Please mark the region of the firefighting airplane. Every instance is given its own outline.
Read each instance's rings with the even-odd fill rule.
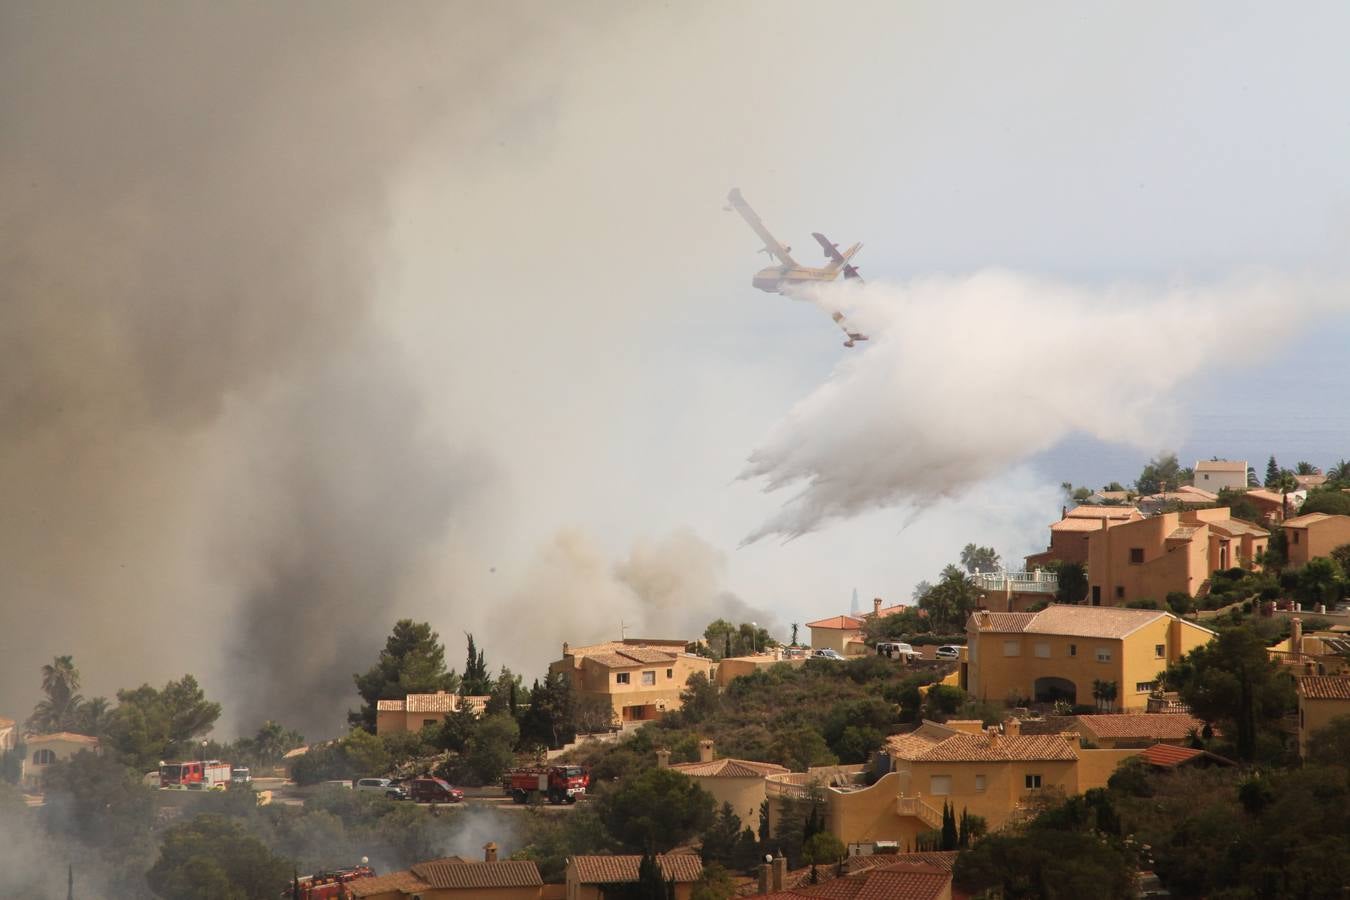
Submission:
[[[793,288],[814,283],[833,282],[842,271],[845,279],[861,279],[856,267],[850,264],[850,260],[862,247],[862,243],[855,243],[842,252],[822,234],[817,232],[812,234],[831,263],[821,268],[800,265],[790,256],[791,248],[780,244],[767,229],[736,187],[728,193],[728,211],[735,209],[765,244],[760,251],[777,259],[782,265],[764,268],[753,277],[752,285],[761,290],[790,296]],[[850,328],[842,313],[835,311],[831,316],[848,337],[843,346],[852,348],[856,342],[869,340],[867,336]]]

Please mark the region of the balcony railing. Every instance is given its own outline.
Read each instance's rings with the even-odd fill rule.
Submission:
[[[988,591],[1010,591],[1014,593],[1043,593],[1052,594],[1056,592],[1058,587],[1057,573],[1039,569],[1033,571],[978,573],[971,576],[980,589]]]

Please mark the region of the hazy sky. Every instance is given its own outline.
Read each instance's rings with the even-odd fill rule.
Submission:
[[[2,222],[23,248],[4,261],[21,300],[8,322],[10,456],[0,480],[24,520],[0,532],[11,595],[0,615],[0,714],[26,714],[43,660],[74,651],[94,692],[194,671],[244,719],[297,713],[295,696],[268,708],[269,659],[305,645],[304,689],[326,691],[368,663],[389,624],[404,614],[431,619],[461,662],[460,632],[475,629],[490,661],[540,673],[557,646],[637,630],[683,630],[728,608],[784,626],[846,610],[851,592],[900,600],[972,540],[1016,556],[1042,547],[1063,481],[1129,480],[1156,450],[1330,463],[1350,452],[1343,354],[1350,332],[1338,300],[1350,223],[1347,11],[1342,4],[848,4],[768,3],[650,5],[401,5],[396,15],[329,4],[100,11],[5,4],[0,25],[1,116],[0,194],[21,197]],[[763,480],[739,480],[753,451],[825,441],[827,424],[842,444],[832,473],[866,495],[872,468],[940,432],[996,448],[994,474],[956,498],[888,499],[881,483],[862,513],[786,542],[773,536],[739,547],[808,483],[765,494]],[[896,326],[933,355],[924,371],[884,365],[885,341],[847,351],[821,309],[751,289],[758,240],[722,203],[735,185],[803,262],[819,260],[810,231],[864,244],[861,272],[906,310]],[[1012,444],[970,387],[1015,382],[1060,440]],[[1082,409],[1125,383],[1142,396],[1130,446],[1077,437]],[[1074,309],[1060,316],[1031,296],[1019,321],[989,326],[1011,301],[998,286],[952,308],[934,285],[1051,285]],[[804,419],[813,432],[782,430],[795,406],[826,391],[845,397],[847,414]],[[1195,360],[1157,384],[1128,374],[1170,358]],[[348,695],[302,722],[311,733],[339,726]],[[1099,395],[1064,392],[1111,361]],[[1269,291],[1256,306],[1223,298],[1259,281]],[[1021,341],[1037,356],[1029,369],[1007,345]]]

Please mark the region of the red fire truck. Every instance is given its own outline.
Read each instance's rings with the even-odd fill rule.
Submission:
[[[579,766],[554,766],[511,769],[503,778],[503,791],[517,803],[525,803],[536,793],[546,797],[552,804],[575,803],[578,797],[585,794],[590,781],[588,768]]]
[[[161,763],[159,772],[161,788],[179,790],[223,790],[230,783],[232,770],[230,763],[217,760],[204,760],[173,763]]]
[[[374,877],[376,873],[371,867],[364,864],[331,872],[323,872],[295,878],[291,886],[280,895],[287,900],[345,900],[353,896],[348,887],[351,882],[366,878]]]

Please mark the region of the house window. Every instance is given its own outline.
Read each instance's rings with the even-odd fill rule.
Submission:
[[[616,673],[615,678],[616,684],[630,684],[630,673],[624,672]]]
[[[987,786],[986,781],[986,775],[975,775],[975,792],[984,792]]]
[[[1098,662],[1111,662],[1111,652],[1109,648],[1101,647],[1096,648],[1096,658]]]
[[[653,670],[642,672],[642,685],[647,686],[654,686],[656,683],[656,672]]]
[[[36,765],[48,765],[52,764],[56,761],[56,757],[54,751],[49,749],[39,749],[33,753],[33,763]]]
[[[1098,585],[1093,585],[1091,589],[1092,597],[1092,606],[1099,606],[1101,602],[1101,587]]]
[[[1068,644],[1068,656],[1073,657],[1077,656],[1077,649],[1076,644]]]
[[[1013,657],[1020,656],[1020,641],[1003,641],[1003,653],[1005,657]]]
[[[1034,653],[1037,658],[1049,658],[1051,655],[1050,648],[1050,644],[1046,642],[1037,642],[1034,646]]]
[[[1209,474],[1204,472],[1203,476],[1203,480],[1209,480]]]
[[[439,721],[435,719],[424,719],[422,723],[423,728],[436,725]]]
[[[1150,693],[1154,688],[1156,682],[1148,681],[1146,682],[1138,682],[1135,689],[1137,693]]]
[[[1292,543],[1296,545],[1300,543],[1300,532],[1296,531],[1292,531]]]
[[[1142,564],[1144,561],[1144,548],[1131,548],[1129,552],[1129,560],[1131,564]]]
[[[930,777],[930,794],[935,795],[949,795],[951,792],[951,776],[947,775],[935,775]]]
[[[668,679],[673,678],[673,668],[667,668],[666,671],[666,676]]]
[[[1124,600],[1125,596],[1125,590],[1124,586],[1117,585],[1115,589],[1115,593],[1116,599]]]
[[[1165,656],[1165,645],[1159,644],[1155,646],[1155,655],[1157,658],[1161,658]]]
[[[1042,776],[1039,774],[1027,774],[1025,777],[1025,788],[1028,790],[1039,790],[1042,786]]]

